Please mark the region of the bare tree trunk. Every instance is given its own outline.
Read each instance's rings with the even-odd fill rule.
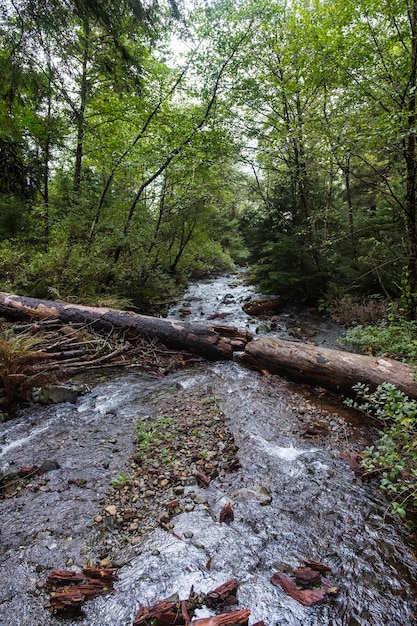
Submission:
[[[408,291],[407,295],[408,305],[407,315],[410,319],[414,319],[416,314],[417,264],[417,243],[416,220],[416,139],[415,130],[417,118],[417,100],[416,96],[417,80],[417,1],[415,0],[410,11],[411,45],[411,69],[409,82],[407,86],[409,95],[408,102],[408,133],[405,141],[406,181],[406,216],[407,250]]]
[[[407,395],[412,398],[417,398],[417,385],[414,378],[416,372],[414,368],[388,358],[377,358],[318,347],[310,344],[305,344],[282,340],[274,340],[266,338],[261,338],[247,344],[244,352],[240,357],[240,361],[245,364],[274,373],[278,373],[292,379],[305,383],[316,385],[339,392],[351,394],[353,385],[359,382],[367,384],[373,389],[383,382],[389,382],[395,385]]]
[[[174,319],[164,319],[141,315],[125,311],[101,307],[91,307],[66,303],[0,293],[0,314],[9,319],[16,320],[39,319],[58,319],[65,323],[87,323],[93,327],[110,330],[115,329],[120,329],[130,333],[148,338],[157,338],[168,347],[197,353],[211,360],[232,359],[234,351],[242,351],[247,343],[253,338],[248,332],[239,330],[234,327],[207,325],[179,321]]]

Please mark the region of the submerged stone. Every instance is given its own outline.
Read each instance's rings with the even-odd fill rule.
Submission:
[[[39,396],[39,402],[42,404],[46,404],[59,403],[66,402],[75,403],[81,391],[79,387],[63,385],[48,385],[40,389]]]
[[[245,487],[240,489],[233,494],[233,498],[238,501],[244,502],[251,501],[255,501],[264,506],[269,505],[272,501],[272,497],[270,491],[266,487],[262,486],[254,486],[250,487]]]

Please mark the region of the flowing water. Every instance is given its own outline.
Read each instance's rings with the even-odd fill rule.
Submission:
[[[250,625],[261,619],[269,626],[412,626],[416,624],[417,582],[416,546],[408,530],[386,513],[387,503],[372,484],[360,483],[339,455],[333,439],[301,438],[298,409],[305,400],[303,390],[277,377],[265,377],[233,363],[201,364],[159,379],[142,373],[118,373],[97,378],[91,392],[79,398],[77,404],[24,407],[12,421],[0,425],[0,469],[6,471],[22,465],[38,464],[47,458],[56,460],[60,467],[16,497],[0,501],[1,526],[0,625],[52,626],[64,623],[44,609],[45,597],[39,588],[49,569],[97,562],[96,531],[91,523],[106,500],[109,483],[133,452],[133,429],[136,418],[151,415],[174,391],[209,388],[219,399],[239,449],[240,469],[212,482],[206,491],[194,485],[185,488],[201,496],[193,510],[173,518],[177,535],[190,537],[183,541],[159,528],[149,531],[138,544],[127,546],[114,593],[87,602],[84,617],[63,622],[85,626],[130,626],[140,606],[152,604],[175,593],[186,599],[191,589],[206,592],[234,577],[239,580],[238,607],[251,609]],[[255,330],[255,324],[240,309],[251,290],[236,277],[222,277],[192,286],[184,299],[194,319],[202,320],[216,312],[227,313],[223,322]],[[332,567],[332,579],[342,588],[338,597],[315,607],[303,607],[269,582],[274,571],[289,572],[300,564],[303,557],[323,561]],[[347,448],[367,435],[342,407],[334,420],[339,426],[346,419]],[[340,330],[317,317],[315,342],[332,344]],[[289,323],[297,313],[288,310],[278,318],[275,334],[287,338]],[[218,523],[218,513],[227,500],[233,504],[236,519],[230,525]],[[82,489],[67,480],[71,477],[87,481]]]

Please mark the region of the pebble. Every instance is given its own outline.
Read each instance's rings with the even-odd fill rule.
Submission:
[[[193,546],[198,549],[203,549],[205,548],[204,544],[198,541],[196,541],[192,543]]]
[[[139,536],[135,536],[137,537],[133,537],[131,541],[132,544],[136,544],[140,542],[141,541],[141,537]]]
[[[174,487],[173,491],[175,495],[180,495],[184,493],[184,487],[179,485]]]
[[[207,501],[206,497],[196,494],[198,495],[194,495],[192,498],[195,504],[200,504],[207,503]]]
[[[94,519],[95,522],[98,523],[102,522],[103,518],[101,515],[97,515]]]
[[[194,510],[195,506],[196,505],[191,504],[187,504],[184,508],[185,513],[186,512],[190,512]]]
[[[147,497],[151,497],[155,496],[155,491],[153,490],[146,490],[144,494]]]
[[[185,538],[189,539],[193,537],[194,533],[191,531],[185,531],[183,534],[184,538]]]
[[[117,511],[117,509],[115,505],[110,505],[106,507],[105,506],[105,510],[109,515],[113,516],[116,515]]]

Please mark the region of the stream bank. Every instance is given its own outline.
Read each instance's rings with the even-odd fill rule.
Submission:
[[[369,431],[349,410],[326,406],[326,394],[297,387],[277,377],[251,372],[234,363],[201,364],[160,377],[142,373],[101,374],[89,380],[92,391],[73,404],[25,407],[12,422],[2,424],[0,460],[3,469],[54,460],[60,467],[30,481],[19,493],[0,502],[2,557],[0,587],[3,623],[41,626],[63,624],[61,619],[49,614],[43,584],[50,569],[108,562],[120,567],[114,593],[86,602],[84,617],[65,624],[129,626],[139,608],[176,593],[183,599],[191,589],[207,591],[235,576],[239,581],[239,608],[251,608],[250,624],[262,619],[266,624],[355,626],[406,625],[415,623],[417,569],[414,539],[406,528],[386,514],[387,503],[371,484],[362,484],[339,456],[340,451],[357,451],[368,441]],[[274,571],[289,572],[304,557],[328,562],[342,591],[336,599],[315,607],[302,607],[269,582]],[[167,448],[164,461],[153,458],[151,473],[131,460],[137,452],[134,436],[136,422],[157,423],[161,418],[177,424],[175,442],[180,443],[178,429],[182,426],[197,431],[174,454],[184,450],[182,465],[171,474],[175,462],[166,456],[174,452],[164,443],[159,449]],[[238,305],[244,288],[238,279],[222,278],[210,288],[221,303],[224,284]],[[157,520],[171,500],[178,500],[178,511],[166,521],[174,527],[163,528]],[[219,512],[227,501],[231,501],[236,517],[230,525],[219,524]],[[195,483],[196,466],[213,476],[207,489]],[[136,489],[115,488],[110,483],[123,475],[130,476]],[[214,430],[217,440],[221,434],[226,447],[213,445]],[[129,511],[143,516],[124,519]]]

